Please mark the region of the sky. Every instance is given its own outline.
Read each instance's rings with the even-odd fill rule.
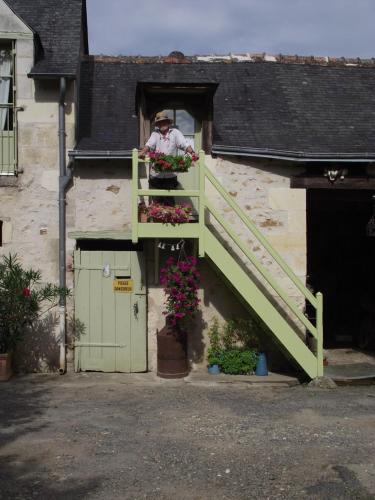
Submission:
[[[366,58],[375,57],[375,0],[166,0],[87,0],[90,54],[122,55],[167,55],[175,49],[187,55],[227,54],[232,53],[263,52],[270,54],[287,54],[358,57]]]

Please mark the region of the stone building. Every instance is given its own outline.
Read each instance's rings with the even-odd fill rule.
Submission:
[[[165,57],[119,57],[91,56],[88,51],[85,2],[76,0],[0,0],[0,103],[0,213],[0,253],[18,252],[26,265],[39,266],[46,280],[65,282],[74,291],[65,308],[64,303],[29,346],[24,346],[23,359],[33,351],[33,363],[20,361],[28,369],[65,369],[67,353],[68,367],[78,370],[141,371],[156,369],[156,331],[164,325],[163,291],[159,281],[159,269],[182,240],[189,253],[199,254],[202,275],[201,306],[190,335],[189,355],[193,370],[206,367],[207,329],[213,316],[220,318],[259,316],[276,341],[266,340],[275,365],[285,369],[291,361],[313,378],[322,372],[320,336],[324,324],[324,347],[371,344],[373,272],[373,240],[371,236],[372,196],[375,185],[372,163],[375,159],[373,122],[375,110],[373,61],[252,54],[188,57],[176,51]],[[167,109],[196,151],[203,150],[202,163],[209,172],[201,177],[198,165],[178,176],[179,184],[196,211],[199,222],[175,227],[138,224],[135,208],[143,195],[136,197],[135,189],[147,189],[147,167],[139,164],[139,185],[133,183],[132,150],[143,145],[151,132],[155,113]],[[130,294],[116,293],[113,285],[115,279],[133,280]],[[324,319],[321,314],[319,290],[324,294]],[[317,342],[307,342],[310,337],[318,336]],[[288,356],[276,357],[275,349]]]

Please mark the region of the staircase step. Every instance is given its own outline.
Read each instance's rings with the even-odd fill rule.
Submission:
[[[231,255],[211,232],[206,226],[204,236],[204,245],[205,251],[208,256],[228,279],[244,299],[261,318],[278,340],[307,374],[311,378],[315,378],[318,374],[318,364],[317,359],[304,342],[297,334],[282,315],[265,295],[260,290]]]

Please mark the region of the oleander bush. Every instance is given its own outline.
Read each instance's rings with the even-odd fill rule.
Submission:
[[[0,262],[0,353],[6,353],[12,351],[21,340],[25,334],[26,329],[32,326],[41,315],[56,306],[61,295],[69,295],[69,290],[50,283],[41,283],[41,271],[30,269],[25,269],[16,254],[15,255],[3,256]]]

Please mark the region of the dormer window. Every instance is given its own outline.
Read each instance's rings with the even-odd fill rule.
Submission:
[[[169,114],[174,120],[174,124],[184,135],[188,139],[195,150],[203,149],[208,155],[211,152],[212,136],[213,96],[217,88],[217,84],[191,84],[187,85],[181,84],[161,84],[139,83],[137,90],[137,111],[139,115],[140,123],[140,145],[143,146],[153,129],[153,119],[156,113],[163,110],[167,110]]]

